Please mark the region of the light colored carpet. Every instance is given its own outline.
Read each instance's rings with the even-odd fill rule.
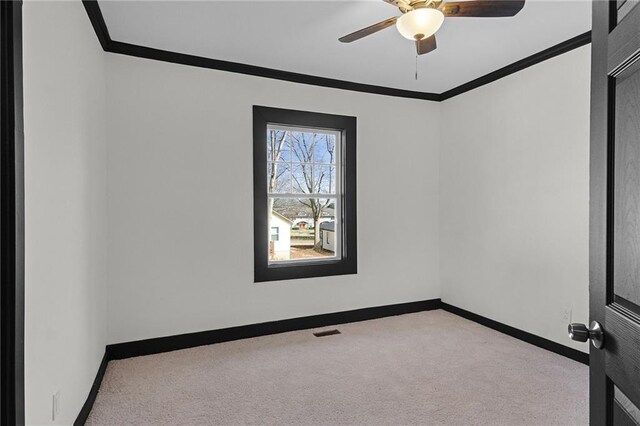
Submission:
[[[588,367],[517,340],[444,311],[438,310],[336,326],[343,334],[317,338],[309,330],[262,337],[110,362],[87,425],[235,425],[256,424],[283,425],[394,425],[405,424],[450,425],[588,425]]]

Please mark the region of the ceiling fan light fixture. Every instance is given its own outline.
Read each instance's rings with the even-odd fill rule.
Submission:
[[[441,11],[433,8],[419,8],[410,11],[402,15],[396,22],[396,27],[402,36],[410,40],[418,40],[429,37],[437,32],[444,20],[445,16]]]

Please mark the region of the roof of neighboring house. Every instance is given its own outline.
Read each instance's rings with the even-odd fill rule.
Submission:
[[[323,230],[335,232],[335,222],[331,221],[326,221],[328,222],[322,222],[320,225],[320,229]]]
[[[292,224],[293,222],[293,221],[279,213],[275,211],[272,211],[272,215],[277,217],[288,222]]]

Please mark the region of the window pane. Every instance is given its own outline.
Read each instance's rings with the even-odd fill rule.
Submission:
[[[335,168],[334,166],[320,165],[314,165],[314,170],[313,176],[314,180],[314,184],[313,188],[315,193],[331,194],[335,193],[336,183]]]
[[[292,164],[292,192],[297,193],[308,194],[313,192],[312,168],[312,164]]]
[[[291,192],[291,168],[289,163],[274,163],[270,162],[267,166],[267,189],[269,193],[287,193]]]
[[[291,167],[292,181],[292,193],[311,194],[315,194],[319,193],[326,194],[334,194],[336,191],[336,166],[323,165],[297,164],[294,163]],[[285,191],[278,191],[279,194]]]
[[[319,134],[318,139],[315,145],[313,160],[316,163],[322,163],[335,164],[336,160],[336,154],[335,150],[336,146],[336,134]]]
[[[313,161],[312,159],[316,142],[316,134],[312,133],[291,131],[290,133],[292,145],[292,152],[291,156],[293,162],[305,163],[309,163]]]
[[[267,134],[267,161],[282,161],[287,162],[291,161],[291,154],[290,139],[287,134],[288,132],[280,130],[268,129]]]
[[[319,259],[335,257],[337,244],[336,235],[336,220],[335,213],[336,199],[278,198],[271,199],[272,209],[270,216],[270,229],[279,227],[278,240],[269,239],[269,261],[277,261],[304,259]]]
[[[279,227],[271,227],[271,241],[279,241]]]

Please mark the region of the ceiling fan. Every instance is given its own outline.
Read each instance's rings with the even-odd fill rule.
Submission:
[[[347,35],[339,38],[339,42],[348,43],[355,41],[389,27],[395,24],[400,34],[406,38],[415,41],[418,56],[436,50],[436,42],[435,35],[446,17],[513,17],[524,7],[525,0],[482,0],[460,1],[426,0],[382,0],[399,8],[402,15],[385,20]]]

